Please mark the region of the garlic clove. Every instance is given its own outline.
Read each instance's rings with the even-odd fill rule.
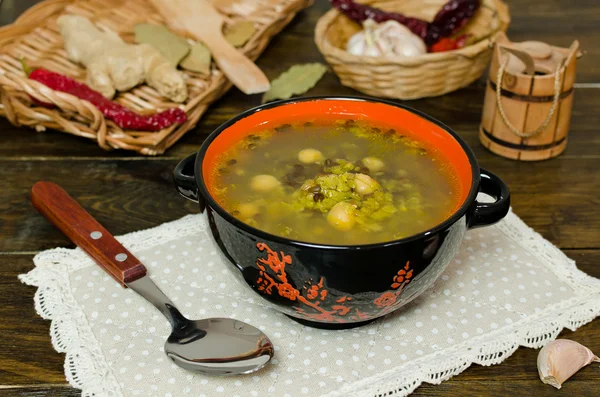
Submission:
[[[537,361],[539,375],[542,382],[553,386],[559,390],[562,384],[579,370],[592,362],[600,362],[600,358],[593,354],[591,350],[584,346],[574,341],[565,339],[558,339],[549,343],[540,350]]]
[[[365,51],[365,45],[366,47],[365,38],[365,34],[363,30],[351,36],[346,45],[346,49],[350,54],[357,55],[362,55]]]
[[[376,33],[378,25],[373,20],[369,19],[363,23],[365,35],[365,51],[363,55],[372,56],[378,57],[382,55],[381,47],[378,42],[378,37]]]

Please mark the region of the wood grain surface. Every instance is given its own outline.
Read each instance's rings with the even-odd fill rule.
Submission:
[[[33,268],[32,257],[39,251],[58,246],[73,246],[65,236],[34,210],[28,192],[37,180],[57,182],[113,234],[121,234],[158,225],[197,211],[195,205],[180,198],[172,185],[171,172],[178,160],[198,149],[207,133],[231,117],[260,102],[260,96],[246,96],[234,88],[223,99],[214,104],[195,130],[190,132],[162,157],[148,158],[124,151],[105,152],[93,142],[55,131],[38,132],[10,125],[6,120],[0,120],[0,317],[0,397],[79,396],[80,392],[67,384],[63,370],[64,355],[53,351],[48,332],[49,323],[36,314],[33,305],[34,288],[21,284],[16,277]],[[577,84],[567,152],[555,159],[537,163],[521,163],[499,158],[482,147],[477,137],[484,93],[484,79],[458,92],[441,97],[408,102],[412,106],[441,120],[459,133],[474,150],[482,166],[498,174],[510,185],[514,211],[529,225],[576,260],[579,268],[592,276],[600,277],[600,176],[597,165],[600,158],[600,67],[600,3],[596,0],[508,0],[513,19],[507,35],[514,41],[533,39],[567,47],[576,38],[586,54],[578,61]],[[577,374],[559,391],[539,381],[536,366],[537,350],[520,348],[502,364],[489,367],[475,365],[441,385],[424,384],[415,391],[414,396],[561,396],[600,396],[600,367],[591,364]],[[271,80],[295,63],[322,61],[312,39],[315,22],[329,7],[325,0],[317,0],[315,5],[302,13],[275,39],[257,63]],[[574,332],[564,331],[561,336],[576,340],[600,353],[600,321],[595,321]],[[4,0],[0,6],[0,26],[12,22],[37,0]],[[342,86],[331,72],[308,94],[315,95],[335,94],[360,95],[354,91]]]

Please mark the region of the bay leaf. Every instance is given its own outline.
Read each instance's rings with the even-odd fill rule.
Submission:
[[[190,52],[180,63],[180,65],[183,69],[208,75],[210,72],[211,60],[212,56],[210,50],[206,46],[199,42],[192,46]]]
[[[177,66],[180,62],[190,51],[190,46],[184,38],[177,35],[172,32],[164,26],[152,24],[143,23],[141,24],[137,24],[134,28],[135,38],[136,42],[150,45],[159,51],[172,65]]]
[[[302,94],[314,87],[327,71],[327,67],[320,63],[311,63],[307,64],[299,64],[293,66],[271,82],[271,89],[263,95],[262,103],[277,99],[287,99],[294,95]]]
[[[224,34],[225,39],[231,44],[236,47],[243,47],[256,31],[253,22],[249,21],[242,21],[232,25],[228,28]]]

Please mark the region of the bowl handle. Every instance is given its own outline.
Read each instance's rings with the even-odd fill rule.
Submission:
[[[475,207],[468,225],[469,229],[491,225],[499,221],[506,216],[510,207],[510,193],[507,185],[496,175],[484,169],[480,169],[481,182],[480,183],[479,191],[494,198],[496,202],[490,203],[482,203],[475,200]]]
[[[175,168],[173,172],[173,177],[177,192],[186,199],[200,204],[202,212],[204,209],[204,203],[199,194],[194,171],[195,161],[197,154],[195,153],[188,156],[180,162]]]

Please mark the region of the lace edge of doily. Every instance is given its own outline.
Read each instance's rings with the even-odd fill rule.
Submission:
[[[20,280],[26,284],[38,287],[34,297],[35,310],[44,319],[51,320],[50,331],[52,345],[57,352],[66,354],[64,365],[65,379],[74,387],[82,390],[81,396],[85,397],[100,396],[123,397],[118,383],[103,355],[99,344],[94,336],[87,319],[83,311],[71,293],[68,266],[57,262],[51,262],[35,268],[27,274],[18,276]]]
[[[26,274],[19,275],[20,282],[38,287],[34,297],[34,304],[37,313],[43,318],[51,321],[50,334],[53,347],[58,353],[65,353],[64,371],[67,381],[74,387],[82,390],[81,397],[123,397],[120,386],[105,358],[83,311],[72,295],[69,276],[72,271],[95,264],[81,249],[54,248],[37,254],[34,258],[35,268]],[[116,238],[132,252],[152,247],[157,244],[163,244],[178,238],[199,232],[206,228],[206,222],[199,221],[200,215],[187,215],[181,219],[163,224],[153,228],[130,233]]]

